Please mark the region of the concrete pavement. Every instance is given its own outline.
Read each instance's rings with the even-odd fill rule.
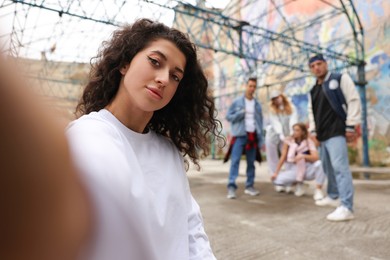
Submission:
[[[256,259],[363,259],[371,260],[390,259],[390,180],[354,180],[355,194],[355,219],[348,222],[333,223],[326,220],[325,216],[334,209],[314,205],[313,194],[314,182],[307,182],[307,194],[302,197],[296,197],[292,194],[279,193],[275,192],[269,178],[266,168],[266,162],[260,165],[256,163],[256,182],[255,187],[260,190],[260,195],[252,197],[243,193],[245,179],[245,160],[240,164],[240,174],[237,180],[239,188],[237,192],[238,198],[234,200],[226,199],[226,185],[230,163],[223,164],[221,160],[201,160],[202,171],[197,172],[192,165],[188,173],[192,192],[201,208],[205,223],[205,227],[217,259],[227,260]]]

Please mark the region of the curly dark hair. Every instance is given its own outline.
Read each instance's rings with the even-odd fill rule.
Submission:
[[[215,138],[219,142],[225,142],[221,134],[221,122],[217,120],[214,100],[208,87],[208,82],[197,59],[196,47],[187,36],[178,30],[169,27],[163,24],[146,19],[140,19],[133,24],[124,26],[114,32],[111,40],[103,42],[97,56],[91,60],[91,69],[89,81],[77,106],[75,114],[78,116],[102,109],[107,106],[117,93],[122,76],[120,69],[129,64],[137,53],[147,47],[149,43],[158,39],[165,39],[171,41],[186,56],[186,64],[183,77],[172,100],[164,107],[154,113],[147,127],[159,134],[170,138],[175,145],[184,156],[188,155],[194,164],[199,167],[199,159],[209,154],[211,138]]]

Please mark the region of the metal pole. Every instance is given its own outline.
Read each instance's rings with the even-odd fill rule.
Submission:
[[[365,64],[363,61],[362,63],[358,65],[358,81],[357,83],[360,96],[362,105],[362,131],[363,153],[363,166],[364,166],[368,167],[370,164],[369,160],[368,141],[368,135],[367,114],[367,108],[366,91],[365,70]],[[370,178],[368,173],[364,173],[366,179]]]

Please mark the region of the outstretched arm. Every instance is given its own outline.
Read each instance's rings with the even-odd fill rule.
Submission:
[[[271,177],[271,180],[274,181],[279,173],[283,165],[287,158],[288,148],[289,147],[287,143],[284,143],[283,146],[280,158],[277,166],[275,171]]]
[[[0,231],[0,259],[35,259],[39,260],[60,259],[75,259],[80,247],[87,238],[89,227],[89,211],[86,195],[71,161],[63,129],[53,116],[49,114],[34,95],[28,88],[28,83],[19,78],[10,76],[15,74],[17,70],[9,68],[11,62],[4,57],[0,56],[0,119],[2,123],[0,129]]]

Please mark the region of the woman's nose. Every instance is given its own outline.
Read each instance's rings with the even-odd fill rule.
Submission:
[[[165,69],[161,69],[161,71],[160,69],[156,75],[156,79],[155,79],[157,83],[159,83],[160,88],[161,87],[166,86],[169,82],[169,70]]]

